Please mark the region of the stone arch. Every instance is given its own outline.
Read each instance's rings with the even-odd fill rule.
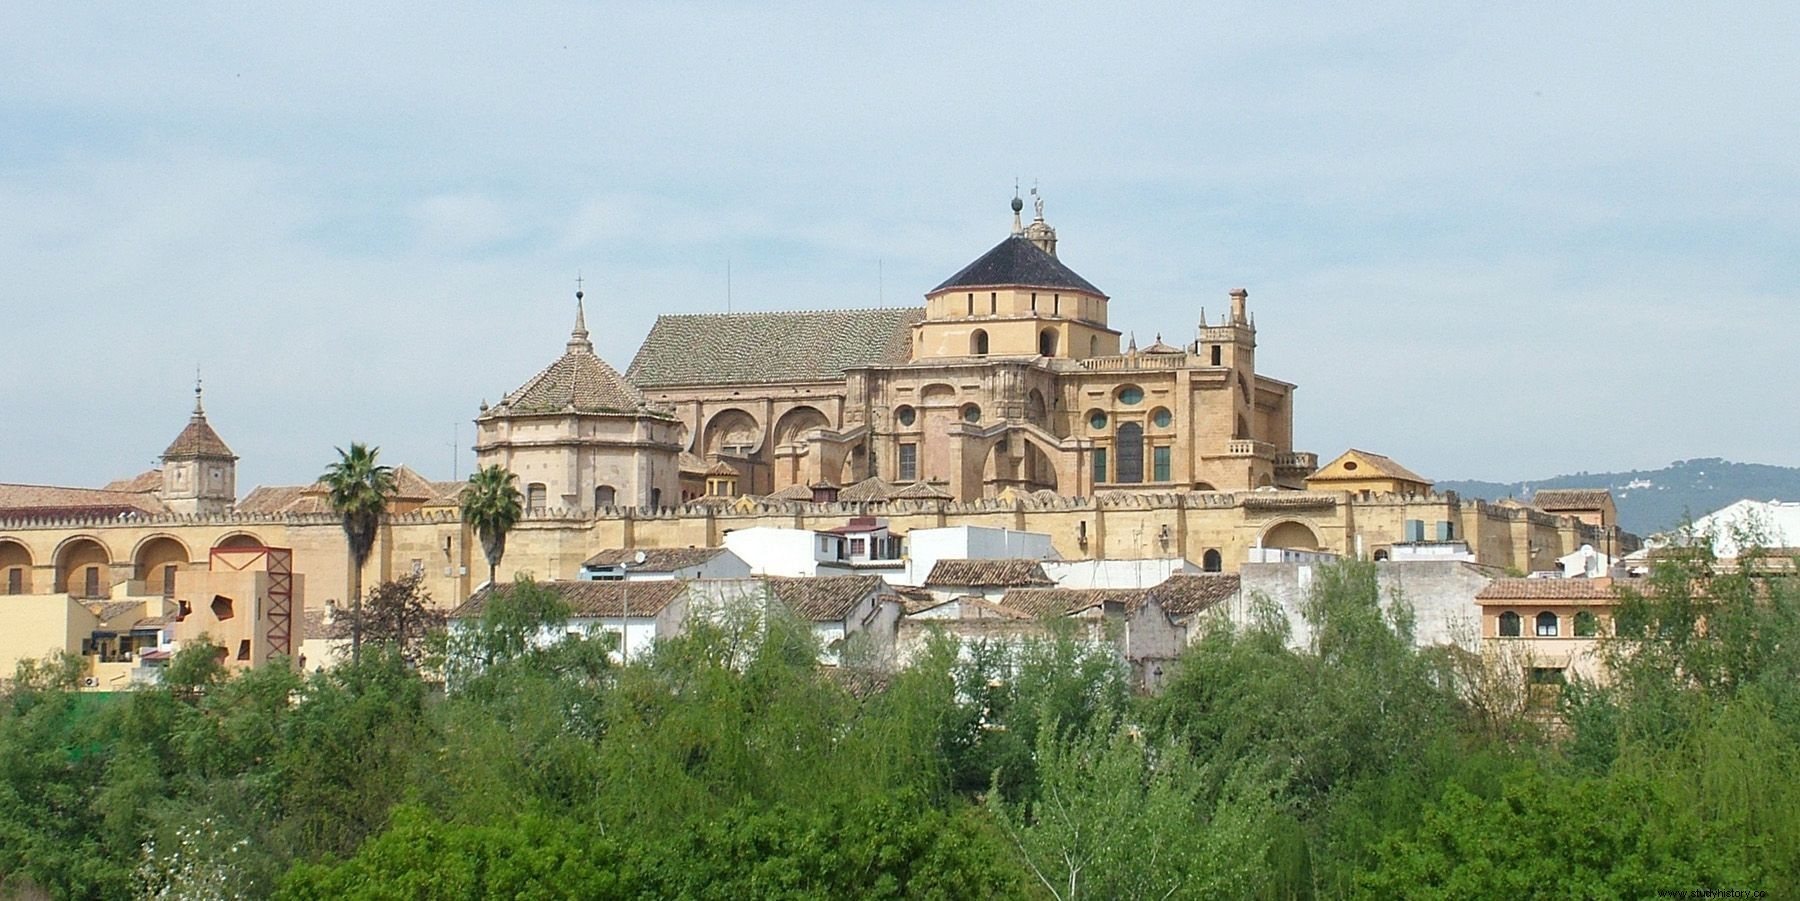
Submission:
[[[920,405],[922,406],[951,403],[956,395],[955,387],[946,383],[935,383],[924,386],[920,391]]]
[[[775,429],[775,445],[780,446],[801,443],[806,434],[816,429],[830,428],[830,421],[826,414],[814,407],[802,404],[793,408],[782,414],[777,421]]]
[[[20,541],[9,539],[0,539],[0,594],[32,594],[32,573],[33,559],[28,547]]]
[[[145,539],[132,551],[133,579],[144,582],[144,590],[149,593],[160,593],[165,597],[172,597],[174,593],[175,572],[190,567],[191,556],[185,544],[172,536],[165,534],[156,534]]]
[[[237,549],[266,547],[264,540],[252,533],[239,531],[231,533],[223,537],[213,545],[214,549]]]
[[[1217,549],[1207,549],[1203,555],[1202,568],[1205,572],[1222,572],[1222,553]]]
[[[1266,488],[1273,487],[1273,479],[1266,473],[1259,476],[1256,481],[1256,488]]]
[[[1046,357],[1056,357],[1058,338],[1056,330],[1052,328],[1045,328],[1039,333],[1039,355]]]
[[[1025,408],[1025,416],[1028,421],[1042,427],[1048,427],[1048,407],[1044,395],[1037,389],[1033,388],[1027,393]]]
[[[1194,483],[1192,490],[1196,492],[1217,492],[1217,488],[1209,482],[1201,481]]]
[[[1322,550],[1319,538],[1310,525],[1302,521],[1289,519],[1277,522],[1265,530],[1259,540],[1259,547],[1311,551]]]
[[[1043,490],[1057,491],[1059,484],[1057,472],[1053,458],[1037,441],[1018,431],[1013,431],[995,440],[985,452],[982,468],[982,476],[985,493],[990,496],[996,495],[1010,487],[1021,493]]]
[[[762,428],[753,415],[739,408],[729,408],[715,413],[708,421],[704,431],[703,448],[706,455],[749,456],[761,448]]]
[[[87,535],[77,535],[64,540],[55,551],[56,570],[53,591],[66,592],[83,597],[103,597],[110,587],[109,571],[112,555],[98,538]]]
[[[990,343],[988,334],[986,330],[977,328],[971,332],[970,343],[970,354],[974,356],[985,356],[989,354]]]

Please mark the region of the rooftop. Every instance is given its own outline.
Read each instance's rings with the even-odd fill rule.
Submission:
[[[1029,287],[1071,290],[1106,297],[1103,292],[1053,256],[1022,235],[1013,235],[1005,239],[932,290],[931,294],[958,288]]]
[[[843,379],[846,369],[907,362],[911,355],[911,326],[924,318],[922,308],[820,311],[660,315],[627,372],[632,382],[641,387],[831,381]]]
[[[1039,560],[1019,558],[999,559],[945,559],[936,561],[926,581],[926,585],[941,586],[1003,588],[1046,587],[1056,584],[1046,575]]]

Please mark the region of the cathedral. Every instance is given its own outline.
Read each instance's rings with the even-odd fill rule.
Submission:
[[[529,508],[591,511],[611,507],[659,507],[749,496],[795,501],[972,500],[1021,495],[1088,496],[1112,491],[1229,492],[1274,487],[1300,489],[1317,466],[1316,455],[1292,450],[1293,385],[1256,372],[1256,330],[1244,289],[1233,291],[1223,319],[1199,322],[1193,339],[1177,347],[1158,339],[1142,349],[1108,325],[1110,297],[1059,259],[1057,236],[1034,197],[1034,219],[1023,222],[1024,201],[1013,198],[1011,234],[924,295],[924,307],[660,316],[624,375],[593,353],[577,292],[577,322],[562,357],[477,417],[477,461],[503,465],[518,474]]]

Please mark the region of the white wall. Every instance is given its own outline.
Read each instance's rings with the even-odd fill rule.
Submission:
[[[724,545],[747,565],[750,574],[792,577],[815,576],[821,559],[835,560],[835,554],[822,554],[818,548],[818,534],[810,530],[760,526],[734,530],[724,536]]]
[[[1058,558],[1049,534],[976,526],[960,526],[934,529],[914,529],[907,533],[907,567],[903,574],[898,573],[888,576],[890,583],[914,586],[922,585],[937,561],[944,559],[995,559],[1022,558],[1053,560]]]
[[[1060,588],[1079,589],[1097,588],[1108,589],[1149,588],[1161,583],[1175,573],[1201,573],[1201,567],[1185,559],[1174,557],[1133,560],[1101,560],[1047,561],[1042,564],[1045,572]]]

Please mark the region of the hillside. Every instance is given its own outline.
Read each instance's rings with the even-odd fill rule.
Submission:
[[[1675,527],[1691,516],[1697,517],[1740,499],[1775,500],[1800,500],[1800,468],[1730,462],[1716,457],[1673,462],[1662,469],[1563,475],[1536,481],[1503,483],[1470,480],[1437,482],[1437,489],[1490,500],[1512,497],[1528,500],[1533,490],[1553,488],[1599,487],[1611,489],[1618,507],[1621,525],[1629,531],[1643,536]]]

